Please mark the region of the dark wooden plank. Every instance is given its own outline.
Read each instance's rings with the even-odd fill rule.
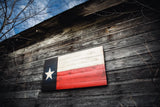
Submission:
[[[99,106],[100,107],[109,106],[113,107],[118,106],[150,106],[158,106],[159,102],[158,100],[160,99],[157,93],[152,93],[154,94],[126,94],[111,96],[97,96],[79,97],[75,97],[57,98],[43,98],[39,99],[38,104],[39,102],[40,107],[44,107],[48,105],[49,107],[56,106],[61,106],[63,107],[64,105],[78,107],[84,106],[85,107],[91,106],[95,107]]]
[[[124,57],[122,58],[109,61],[108,62],[105,58],[106,62],[106,67],[107,71],[117,70],[127,68],[139,66],[145,65],[147,66],[152,64],[159,63],[159,61],[160,55],[159,57],[160,51],[156,52],[150,53],[141,54],[139,54],[132,56],[128,57]],[[15,81],[19,83],[19,82],[21,83],[26,82],[37,81],[42,79],[42,74],[43,71],[39,71],[42,72],[38,74],[37,75],[25,76],[21,78],[17,78],[7,79],[3,79],[3,82],[8,81],[13,82]],[[26,68],[24,69],[35,69],[36,66],[41,66],[42,68],[44,63],[32,63],[29,65],[31,65],[30,67],[26,66],[25,66]]]
[[[96,38],[96,35],[101,36],[99,35],[103,35],[102,32],[106,33],[104,31],[103,29],[103,31],[91,34],[90,35],[94,36],[94,39],[96,39],[94,42],[93,40],[90,44],[91,39],[87,39],[87,37],[85,37],[85,40],[77,39],[72,39],[67,42],[62,42],[60,43],[62,44],[56,44],[60,47],[57,48],[55,44],[55,47],[53,46],[50,48],[43,49],[39,50],[37,54],[35,53],[32,54],[33,57],[31,57],[32,59],[32,61],[37,59],[41,58],[40,56],[45,54],[46,52],[57,51],[61,50],[68,49],[68,51],[76,51],[76,50],[80,45],[82,49],[82,47],[87,47],[89,45],[94,45],[101,44],[97,41],[95,41],[99,38],[101,37]],[[129,37],[133,35],[136,35],[138,34],[138,32],[135,34],[136,30],[140,29],[138,28],[136,29],[132,29],[123,31],[120,33],[113,34],[112,36],[110,35],[105,35],[107,36],[103,38],[100,40],[104,40],[102,42],[100,41],[101,43],[108,42],[122,38]],[[154,29],[155,27],[156,26],[152,26],[151,29],[145,28],[144,28],[147,32],[147,30],[149,31]],[[142,30],[141,32],[141,29],[139,33],[144,32],[146,32]],[[80,42],[77,41],[81,40],[80,41]],[[65,43],[67,44],[65,45],[64,43]],[[29,58],[24,58],[27,59]],[[122,35],[119,35],[120,34]]]
[[[119,17],[119,24],[116,24],[116,18],[112,20],[108,20],[109,22],[102,17],[103,21],[99,21],[95,22],[95,20],[101,20],[98,18],[89,22],[91,24],[84,26],[87,24],[87,20],[81,28],[75,28],[72,33],[72,29],[61,29],[67,31],[61,31],[61,33],[55,37],[51,36],[52,38],[36,44],[27,48],[24,48],[9,55],[7,60],[3,59],[4,63],[0,67],[1,71],[6,71],[1,75],[4,75],[2,79],[1,83],[11,83],[8,88],[11,92],[3,93],[7,87],[3,87],[2,91],[0,95],[3,100],[0,104],[3,106],[32,106],[34,105],[40,107],[46,106],[50,107],[57,106],[72,106],[76,107],[83,106],[93,106],[91,107],[103,106],[156,106],[160,105],[159,100],[160,100],[159,85],[159,66],[160,50],[158,33],[159,27],[159,20],[144,21],[140,19],[133,20],[128,22],[126,20],[124,23],[120,21],[122,17]],[[80,89],[70,90],[55,91],[51,93],[40,93],[41,84],[44,61],[46,59],[51,58],[57,55],[61,55],[69,53],[99,45],[103,45],[105,52],[106,69],[108,78],[108,86],[96,87]],[[102,4],[98,5],[96,11],[99,11],[100,7],[103,9],[107,7],[105,3],[110,1],[101,1],[95,0]],[[35,102],[35,100],[28,100],[28,99],[38,98],[38,102]],[[27,32],[33,33],[29,35],[34,34],[34,29]],[[83,30],[87,28],[84,32],[81,33],[80,29]],[[7,102],[8,97],[12,101]],[[48,43],[46,42],[56,42],[54,43]],[[49,24],[48,27],[52,27]],[[7,78],[3,78],[6,76],[8,76]],[[111,1],[115,2],[116,0]],[[94,22],[92,25],[92,21]],[[75,23],[77,24],[81,22]],[[55,26],[56,24],[52,24]],[[111,23],[108,25],[106,24]]]
[[[89,28],[87,31],[87,32],[83,34],[83,33],[85,30],[84,28],[81,32],[80,30],[81,33],[77,32],[74,34],[75,33],[70,33],[74,35],[79,35],[75,37],[79,37],[80,35],[78,34],[84,35],[86,39],[86,33],[87,33],[88,36],[88,31],[90,31],[90,33],[95,32],[95,30],[98,31],[95,29],[102,29],[102,27],[105,31],[107,28],[108,32],[112,33],[113,32],[118,31],[123,28],[125,28],[132,27],[136,25],[136,26],[143,22],[143,23],[146,21],[146,22],[147,24],[148,22],[146,20],[145,21],[144,21],[142,20],[146,18],[142,18],[135,20],[130,20],[132,21],[127,23],[127,22],[122,23],[122,26],[121,23],[116,25],[111,25],[115,27],[109,27],[109,30],[108,28],[108,24],[106,25],[107,27],[103,28],[101,25],[101,28],[93,27],[93,29]],[[27,49],[26,47],[25,51],[27,50],[34,52],[31,50],[34,50],[32,48],[38,48],[40,46],[41,46],[39,42],[37,45],[38,46],[30,46],[31,48],[30,48]],[[58,41],[58,39],[63,40],[61,38],[66,38],[67,36],[68,35],[63,35],[62,33],[62,36],[58,35],[59,37],[60,38],[54,37],[56,38],[56,41]],[[46,40],[46,43],[41,42],[43,43],[41,44],[46,44],[47,42]],[[43,48],[48,48],[46,46]],[[152,20],[148,20],[150,22]],[[56,43],[58,42],[54,43],[54,44],[58,44]],[[50,45],[53,46],[53,44]],[[59,41],[61,42],[63,41]],[[49,41],[48,43],[50,43]],[[95,35],[94,36],[95,38]],[[23,50],[22,51],[23,53]]]
[[[138,45],[134,45],[127,47],[126,47],[115,49],[110,50],[106,52],[105,53],[106,58],[105,56],[106,61],[115,60],[121,58],[132,56],[133,56],[146,53],[151,54],[153,53],[151,52],[160,51],[160,40],[156,41],[149,42],[145,42],[145,41],[146,40],[142,41],[142,43]],[[133,41],[137,41],[135,40],[133,39]],[[125,42],[125,41],[126,40],[122,41]]]
[[[85,16],[95,13],[99,11],[101,11],[107,8],[109,8],[116,5],[120,4],[126,1],[127,0],[106,0],[108,1],[104,0],[100,0],[102,1],[96,0],[94,0],[96,1],[91,4],[86,4],[88,5],[84,6],[84,8],[82,8],[82,13],[81,11],[80,15]]]
[[[31,98],[37,98],[39,94],[40,90],[28,90],[26,91],[22,91],[14,92],[0,93],[1,98],[0,99],[14,98],[25,98],[25,99],[29,98],[33,99]]]
[[[143,66],[139,66],[131,68],[124,69],[115,71],[113,72],[107,71],[107,77],[109,85],[111,82],[111,84],[119,82],[130,81],[136,79],[147,79],[147,78],[152,80],[152,78],[156,78],[160,77],[159,67],[160,66],[156,64],[156,65]],[[12,80],[11,82],[11,80],[7,82],[2,83],[1,81],[0,87],[1,87],[0,91],[3,92],[11,91],[30,90],[34,90],[41,89],[41,79],[38,79],[38,81],[35,81],[32,79],[27,80],[27,79],[32,77],[32,74],[31,76],[23,77],[21,77],[26,79],[26,81],[19,81],[23,83],[16,83],[16,82]],[[42,74],[38,75],[35,76],[41,76],[42,78]]]
[[[160,87],[158,87],[149,79],[143,79],[138,81],[138,79],[136,80],[137,79],[130,81],[126,81],[125,85],[123,82],[119,82],[119,84],[110,84],[109,82],[108,86],[95,87],[79,89],[65,90],[56,91],[48,93],[40,93],[39,98],[49,98],[47,97],[54,98],[63,98],[72,96],[73,97],[94,96],[98,95],[96,96],[107,95],[105,96],[113,95],[126,94],[143,93],[151,93],[158,92]],[[159,79],[158,78],[155,82],[158,84],[159,83]]]
[[[159,65],[160,64],[154,64],[156,65],[151,64],[153,65],[143,66],[138,66],[131,68],[133,67],[124,69],[113,71],[109,71],[105,72],[107,73],[108,82],[111,82],[109,83],[114,82],[129,81],[133,79],[143,79],[148,78],[153,79],[151,78],[159,77],[160,75],[159,68],[160,70]]]
[[[135,45],[128,47],[120,48],[116,47],[119,49],[113,49],[110,51],[106,51],[109,47],[106,46],[104,47],[105,53],[105,58],[107,62],[110,60],[115,60],[120,58],[133,56],[146,53],[151,54],[153,54],[150,52],[154,52],[160,50],[160,45],[158,44],[160,44],[159,40],[157,41],[153,41],[145,43],[143,43],[139,45]],[[10,76],[14,71],[14,75],[12,75],[13,78],[16,77],[28,75],[40,73],[42,73],[43,69],[42,65],[40,65],[44,63],[43,62],[41,63],[38,62],[40,61],[33,63],[29,64],[33,66],[30,66],[26,64],[24,66],[28,68],[23,68],[23,66],[18,68],[16,68],[16,70],[18,69],[19,72],[15,72],[15,70],[14,68],[8,69],[8,73],[4,74],[3,73],[4,77],[10,78],[9,74]],[[141,39],[137,40],[137,39],[135,40],[134,38],[131,38],[124,40],[125,42],[118,41],[119,45],[117,43],[117,45],[121,47],[121,45],[124,46],[122,45],[127,45],[131,43],[131,44],[134,43],[132,44],[136,43],[134,41],[138,42],[139,43],[141,43]],[[143,37],[146,38],[146,36]],[[107,48],[106,50],[105,47]],[[132,41],[130,40],[134,40]],[[154,39],[154,36],[153,37]],[[143,39],[142,40],[143,42]]]
[[[114,70],[114,71],[119,69],[123,69],[126,68],[139,66],[144,65],[148,66],[148,65],[156,63],[159,63],[160,53],[160,52],[154,52],[156,53],[152,53],[152,57],[150,53],[144,54],[140,54],[140,55],[138,54],[134,56],[129,57],[120,59],[118,59],[106,62],[106,67],[108,71]]]
[[[77,11],[79,12],[76,8],[74,12],[73,8],[72,10],[68,12],[64,12],[63,15],[56,16],[59,17],[55,19],[58,19],[56,20],[61,19],[59,23],[51,27],[53,27],[57,28],[55,27],[59,28],[57,29],[54,30],[59,30],[60,29],[65,28],[65,27],[70,25],[70,23],[66,25],[67,26],[60,28],[62,27],[59,27],[59,24],[63,24],[63,20],[65,20],[65,22],[69,21],[73,23],[73,21],[72,19],[76,19],[80,17],[76,15]],[[20,34],[21,36],[22,37],[27,38],[28,37],[33,39],[34,35],[36,37],[38,37],[38,41],[39,41],[43,40],[46,35],[44,37],[43,34],[44,36],[43,32],[41,35],[41,33],[35,34],[34,33],[36,30],[36,28],[40,28],[42,24],[40,24],[28,30],[24,31],[22,31],[24,32]],[[27,41],[27,43],[23,44],[25,41],[23,40],[19,42],[18,41],[14,43],[18,44],[18,43],[22,45],[23,46],[18,47],[20,48],[17,47],[17,49],[27,46],[33,44],[36,40],[35,39],[31,41]],[[71,15],[65,15],[68,13],[72,13],[72,12],[76,14],[71,14],[73,15],[71,18]],[[15,37],[19,37],[17,34]],[[47,22],[51,20],[51,19],[47,21],[44,22]],[[15,38],[11,38],[10,40],[14,39]],[[67,17],[68,18],[63,18],[63,17]],[[82,7],[80,6],[82,9],[83,7],[82,5]],[[62,30],[58,31],[60,32]],[[48,26],[50,25],[49,23]],[[40,35],[42,36],[37,36]],[[109,2],[108,0],[107,2]],[[117,0],[116,2],[118,2]],[[74,20],[75,21],[77,20]]]
[[[129,37],[122,39],[106,43],[107,44],[103,44],[104,48],[104,50],[105,52],[114,50],[116,49],[125,48],[135,45],[135,46],[139,44],[140,45],[146,44],[147,46],[147,43],[152,41],[157,40],[159,41],[160,38],[158,36],[160,32],[159,31],[158,29],[157,31],[153,31],[144,33],[137,35],[132,36],[134,37]]]
[[[23,91],[32,90],[36,90],[41,89],[41,81],[35,81],[33,82],[18,83],[14,82],[9,83],[11,82],[5,83],[1,83],[0,86],[1,87],[0,92],[11,92],[15,91],[13,92],[18,91]]]
[[[3,107],[35,107],[36,103],[36,99],[5,99],[0,101],[0,106]]]
[[[160,76],[160,72],[158,71],[159,69],[159,65],[150,65],[148,66],[142,66],[124,69],[112,72],[108,71],[107,72],[107,78],[109,83],[114,82],[128,81],[134,79],[144,79],[148,78],[152,79],[153,78],[158,77]],[[22,77],[20,78],[24,78],[27,80],[25,81],[20,81],[23,83],[17,83],[13,81],[15,80],[11,80],[7,82],[5,81],[3,84],[2,81],[0,85],[2,88],[0,90],[2,92],[11,91],[28,90],[33,90],[40,89],[41,87],[41,79],[37,79],[38,81],[33,80],[35,79],[31,79],[32,77],[33,76],[28,76],[26,77]],[[38,76],[42,77],[42,74],[38,75],[35,76]],[[29,80],[26,79],[30,78],[29,79]],[[32,82],[29,82],[30,81]]]
[[[106,45],[106,47],[107,47],[107,46]],[[23,67],[22,68],[23,70]],[[14,72],[14,74],[15,74],[15,73]]]
[[[108,35],[110,35],[114,33],[120,32],[120,28],[123,28],[121,27],[118,25],[118,27],[120,27],[119,30],[115,30],[115,31],[113,30],[113,33],[112,30],[112,29],[117,29],[116,28],[116,25],[114,28],[112,27],[110,28],[111,30],[112,31],[110,31],[106,32],[106,29],[109,30],[106,28],[102,28],[98,29],[101,31],[97,32],[98,31],[97,29],[95,33],[95,31],[93,31],[94,29],[89,32],[87,30],[86,33],[85,33],[81,35],[75,37],[77,38],[72,37],[72,38],[69,38],[69,36],[72,35],[77,35],[75,34],[70,33],[72,34],[70,34],[65,36],[64,34],[63,37],[61,37],[59,34],[59,39],[61,40],[61,38],[66,38],[67,37],[70,39],[64,39],[64,41],[59,41],[54,43],[55,44],[51,44],[51,45],[47,47],[51,47],[58,45],[62,45],[60,44],[64,45],[65,43],[69,43],[66,41],[76,40],[77,42],[77,39],[81,41],[83,41],[83,36],[86,41],[88,37],[89,41],[91,38],[91,36],[93,40],[93,36],[95,40],[97,38],[95,37],[100,37],[107,34]],[[142,28],[141,27],[142,26],[146,26],[151,25],[151,22],[147,22],[145,24],[141,24],[139,25],[138,23],[136,26],[138,27],[138,25],[141,26],[138,28],[136,29]],[[152,28],[153,26],[153,28],[156,27],[157,24],[155,21],[156,24],[153,24]],[[130,29],[129,28],[131,27],[126,26],[127,27],[126,31]],[[43,49],[48,48],[46,47],[47,46],[43,47]],[[133,26],[131,26],[132,29],[135,25]],[[57,41],[58,38],[56,38],[56,42]],[[25,50],[26,51],[27,51],[27,47]],[[31,48],[28,49],[29,50],[31,50]],[[37,52],[40,50],[36,50]],[[123,31],[122,29],[121,32]],[[122,36],[124,35],[119,35]],[[83,30],[82,32],[84,32]],[[37,45],[39,45],[38,43]]]
[[[103,21],[101,22],[96,23],[98,24],[93,24],[94,22],[90,23],[92,24],[86,24],[89,25],[91,25],[86,28],[81,29],[77,31],[74,30],[75,26],[74,25],[72,29],[71,27],[71,31],[75,31],[73,32],[69,32],[69,33],[65,31],[61,34],[59,34],[53,37],[53,39],[56,38],[56,41],[55,42],[48,45],[47,46],[47,41],[45,42],[45,46],[43,48],[45,48],[50,47],[48,46],[53,46],[53,45],[58,43],[58,41],[61,42],[61,41],[66,39],[67,36],[69,39],[69,35],[72,35],[72,38],[78,37],[80,36],[85,36],[86,39],[86,35],[90,34],[91,33],[91,34],[98,31],[101,29],[106,29],[111,33],[116,32],[123,29],[132,27],[140,25],[145,23],[146,25],[149,22],[154,21],[152,20],[160,19],[158,18],[153,15],[147,15],[145,16],[150,18],[146,18],[142,16],[137,18],[138,17],[131,19],[127,19],[127,20],[126,22],[126,18],[118,18],[117,20],[111,21],[113,20],[109,21],[108,21],[109,19],[105,17],[104,19],[99,19]],[[41,48],[43,47],[39,47],[41,46],[41,43],[40,43],[37,45],[29,46],[32,47],[27,50],[29,51],[33,51],[36,47],[36,51],[39,48]],[[78,28],[82,26],[86,26],[87,25],[85,24],[83,25],[78,26]],[[112,20],[114,18],[113,16]],[[44,44],[43,41],[42,44]],[[82,37],[80,38],[83,39]],[[51,37],[49,40],[50,41]],[[25,51],[27,51],[26,49]],[[112,27],[113,26],[115,27]],[[64,34],[65,33],[67,34]],[[91,35],[89,37],[91,36],[92,37]],[[95,38],[95,35],[94,36]]]
[[[77,43],[73,45],[65,46],[65,49],[63,45],[62,48],[61,50],[57,49],[54,47],[49,48],[39,52],[37,54],[33,54],[33,57],[29,56],[25,57],[23,57],[24,59],[19,58],[14,61],[11,62],[13,62],[17,61],[16,62],[18,65],[32,61],[41,59],[51,57],[58,54],[62,54],[68,51],[70,51],[70,50],[72,46],[72,50],[74,50],[74,51],[79,49],[95,45],[98,45],[104,43],[108,40],[108,36],[106,37],[105,37],[92,41],[87,41],[89,42],[84,41],[84,43],[79,44]],[[106,43],[108,44],[103,44],[104,46],[105,51],[109,49],[117,48],[122,47],[121,45],[125,46],[129,46],[135,44],[141,43],[153,40],[159,39],[159,35],[158,37],[159,31],[154,31],[152,32],[146,33],[135,36],[132,38],[133,37],[125,38],[123,41],[123,39],[112,42]],[[130,32],[129,31],[126,35],[125,33],[123,34],[128,36]],[[11,64],[11,66],[15,65],[16,64]],[[117,36],[116,34],[115,36]],[[22,62],[24,63],[21,63]]]
[[[128,25],[130,24],[125,24]],[[29,59],[31,58],[26,58]],[[124,26],[124,25],[123,24],[123,26]],[[115,27],[114,26],[114,28],[115,28]],[[30,49],[29,48],[29,50],[30,50]]]
[[[10,83],[8,84],[18,83],[22,83],[29,82],[42,80],[42,73],[38,73],[40,74],[26,76],[21,77],[17,78],[18,77],[9,79],[5,78],[7,79],[3,78],[4,79],[0,82],[2,83],[6,83],[6,84]],[[42,70],[42,72],[43,72],[43,71]]]
[[[138,93],[141,94],[137,96],[139,96],[144,95],[148,93],[148,94],[156,96],[158,94],[154,85],[152,82],[148,82],[151,80],[146,80],[148,81],[143,81],[136,83],[131,84],[115,85],[110,85],[106,87],[97,87],[91,88],[79,89],[63,91],[57,91],[50,93],[41,93],[39,96],[40,102],[44,102],[49,100],[50,101],[59,101],[68,99],[73,98],[77,100],[83,100],[80,98],[83,98],[87,100],[88,98],[94,100],[94,98],[101,98],[102,96],[109,100],[111,98],[112,98],[123,95],[126,96],[126,95],[132,97],[136,96]],[[6,95],[2,97],[5,98],[29,98],[33,95],[34,96],[36,95],[34,93],[30,91],[32,95],[30,96],[28,95],[29,93],[26,95],[26,92],[22,92],[10,93],[4,94]],[[111,99],[114,101],[116,100]],[[65,103],[60,102],[63,104]],[[72,103],[74,102],[72,101],[71,101]],[[156,93],[155,95],[153,94]],[[49,104],[51,104],[50,102]],[[54,104],[56,104],[55,102]],[[118,89],[120,90],[117,90]],[[98,91],[95,91],[96,90]]]

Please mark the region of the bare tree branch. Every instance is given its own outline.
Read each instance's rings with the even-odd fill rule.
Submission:
[[[135,2],[146,8],[147,8],[155,12],[156,12],[160,13],[160,11],[156,9],[151,7],[151,6],[145,4],[137,0],[135,0]]]
[[[16,20],[26,9],[33,1],[34,0],[29,0],[26,6],[15,16],[14,20]]]
[[[9,29],[4,33],[1,35],[0,40],[2,38],[9,32],[14,28],[19,25],[31,18],[36,16],[37,15],[38,15],[46,9],[46,7],[37,12],[31,15],[27,16],[24,17],[18,20],[18,17],[17,20],[15,20],[9,24],[13,24],[12,25],[10,28],[11,29]],[[22,15],[22,11],[26,10],[24,8],[21,12]],[[28,7],[29,5],[28,6],[26,5],[25,7]],[[17,14],[16,18],[18,16]],[[31,1],[33,0],[29,0]],[[29,3],[29,2],[28,1],[28,3]],[[20,15],[20,14],[19,13],[19,15]]]
[[[11,11],[7,19],[8,19],[12,16],[13,10],[15,6],[16,2],[16,0],[14,0],[14,2],[12,6]]]
[[[0,39],[4,38],[2,37],[7,37],[6,35],[11,31],[17,26],[21,24],[29,19],[41,14],[41,15],[43,14],[47,14],[42,12],[49,6],[47,4],[44,8],[40,9],[38,7],[34,6],[36,4],[32,3],[35,1],[33,0],[28,0],[26,4],[25,2],[26,5],[22,4],[21,1],[22,0],[1,0],[0,3],[1,6],[0,11],[1,16],[0,17],[1,17],[0,22]],[[19,11],[18,12],[18,13],[15,12]],[[21,8],[22,7],[24,8]],[[16,10],[18,11],[15,11]]]
[[[5,5],[5,7],[3,6],[3,3],[1,2],[2,9],[4,14],[4,18],[2,23],[3,23],[0,29],[0,33],[3,29],[4,28],[7,21],[7,9],[5,7],[7,6]],[[6,2],[6,0],[3,1]],[[6,4],[6,3],[5,4]]]

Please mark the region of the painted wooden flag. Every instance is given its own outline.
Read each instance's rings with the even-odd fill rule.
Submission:
[[[103,49],[103,47],[101,46],[99,47],[98,47],[73,53],[64,55],[54,58],[50,59],[45,61],[43,77],[42,86],[42,91],[48,91],[66,89],[81,88],[85,87],[89,87],[98,86],[107,85],[107,81],[106,77],[104,60]]]

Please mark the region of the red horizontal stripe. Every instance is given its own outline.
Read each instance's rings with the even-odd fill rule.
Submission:
[[[72,74],[60,76],[57,77],[57,82],[59,82],[63,81],[63,84],[66,83],[79,82],[90,81],[102,79],[106,76],[104,75],[106,75],[104,69],[103,71],[101,70],[93,70],[95,71],[86,72],[88,71],[81,73]]]
[[[98,86],[107,85],[107,81],[105,80],[99,80],[97,81],[92,81],[84,82],[80,82],[76,83],[76,82],[65,84],[61,85],[55,88],[58,90],[65,89],[69,89],[78,88],[89,87]]]
[[[98,65],[89,67],[82,68],[71,70],[61,72],[57,72],[57,78],[56,89],[67,89],[76,88],[89,87],[94,86],[107,85],[106,75],[105,71],[105,67],[103,63],[102,65]]]

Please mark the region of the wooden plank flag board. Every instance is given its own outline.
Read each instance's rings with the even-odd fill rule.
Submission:
[[[85,87],[89,87],[98,86],[107,85],[107,81],[106,77],[104,60],[103,49],[103,47],[101,46],[99,47],[98,47],[90,49],[72,53],[61,56],[47,60],[45,61],[43,77],[42,86],[42,91],[48,91],[66,89],[81,88]]]

